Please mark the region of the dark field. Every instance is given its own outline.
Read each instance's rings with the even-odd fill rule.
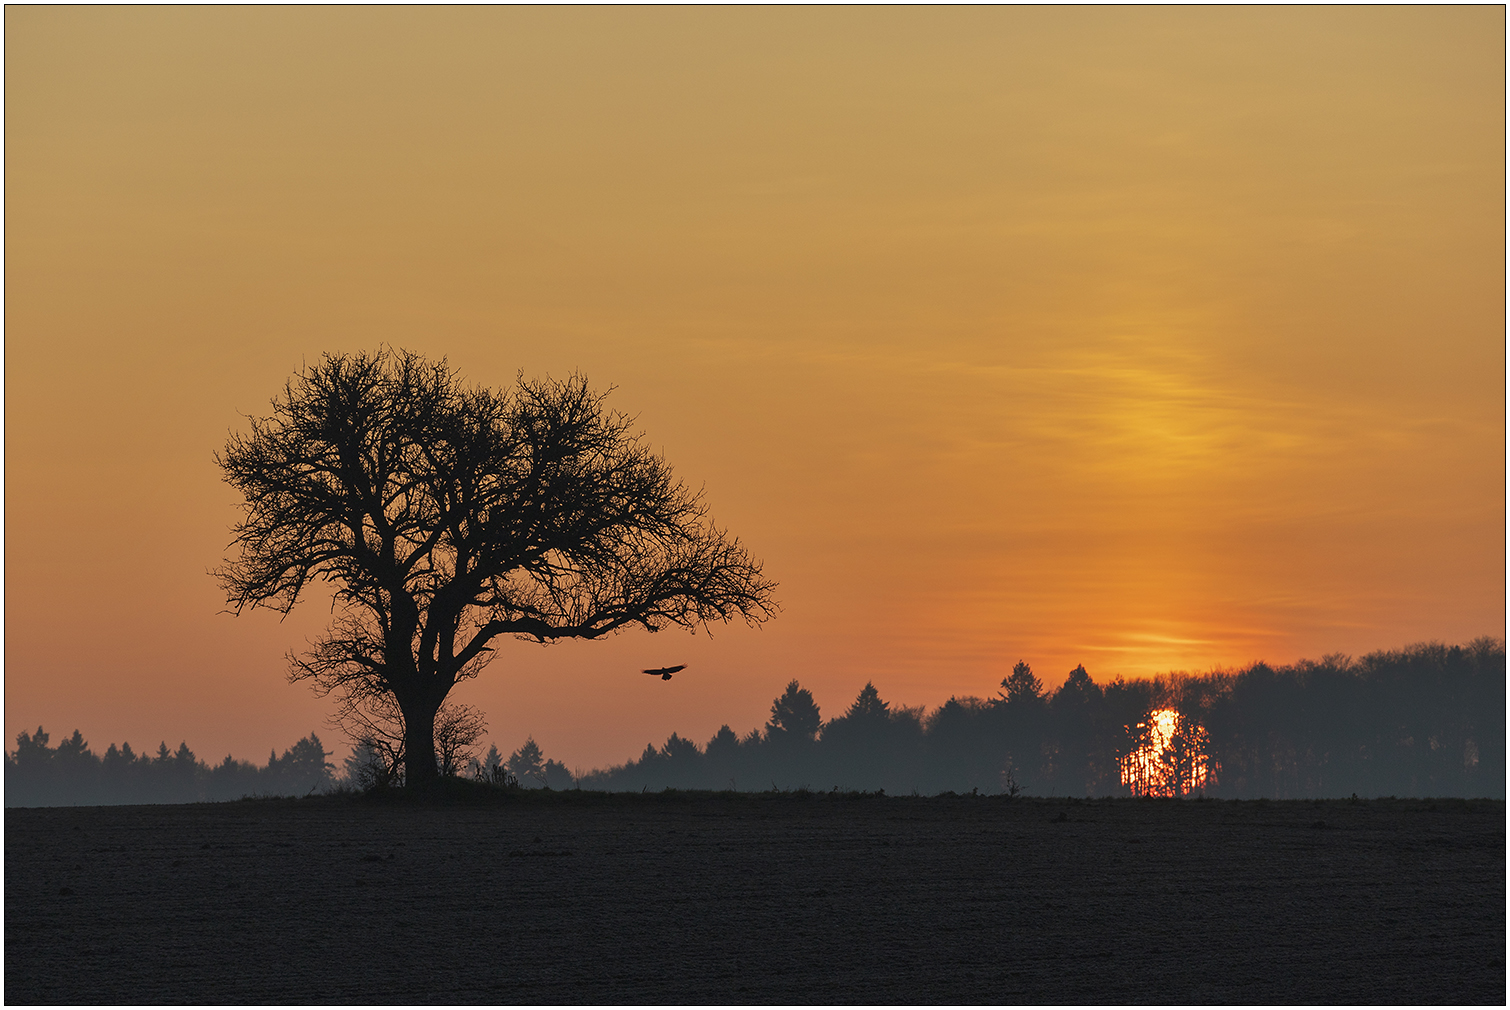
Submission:
[[[153,807],[7,809],[5,829],[5,1001],[30,1002],[1443,1002],[1505,1002],[1505,809],[1502,801],[1176,801],[554,793],[532,795],[496,806],[414,806],[338,798]]]

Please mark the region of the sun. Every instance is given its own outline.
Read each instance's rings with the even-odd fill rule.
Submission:
[[[1217,765],[1210,755],[1210,734],[1198,723],[1172,707],[1150,711],[1145,720],[1129,730],[1134,742],[1133,749],[1119,759],[1121,783],[1130,787],[1135,795],[1175,797],[1197,793],[1216,783]]]

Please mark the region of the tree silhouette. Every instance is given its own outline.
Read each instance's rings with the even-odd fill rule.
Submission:
[[[543,785],[545,777],[543,753],[531,736],[527,738],[524,744],[509,757],[506,767],[521,783],[527,780]]]
[[[1006,745],[1000,774],[1004,787],[1008,780],[1019,789],[1037,794],[1048,792],[1053,780],[1052,755],[1044,752],[1052,749],[1046,740],[1046,728],[1042,718],[1046,705],[1042,684],[1026,661],[1019,661],[1008,676],[1002,680],[995,711],[997,729]]]
[[[481,712],[471,706],[447,703],[442,705],[434,721],[434,738],[436,759],[441,773],[447,775],[458,775],[468,762],[475,758],[477,744],[485,730],[486,724]]]
[[[1032,704],[1041,700],[1043,693],[1042,682],[1033,674],[1030,665],[1024,661],[1019,661],[1014,667],[1012,673],[1001,681],[1003,691],[1001,695],[1008,704]]]
[[[896,784],[897,778],[910,779],[910,772],[916,769],[921,732],[915,712],[892,706],[883,700],[873,682],[867,682],[848,709],[823,727],[822,741],[829,775],[835,785],[843,784],[852,788],[879,788],[884,784]]]
[[[412,786],[437,776],[435,718],[455,684],[480,672],[500,634],[547,642],[564,638],[595,639],[635,625],[654,631],[673,624],[691,629],[715,620],[763,621],[774,614],[773,585],[739,542],[709,522],[702,498],[674,479],[669,469],[583,379],[520,381],[508,394],[465,386],[450,366],[403,350],[328,355],[289,381],[267,417],[251,419],[250,434],[233,434],[217,460],[227,481],[243,495],[244,518],[233,529],[238,556],[216,570],[233,612],[260,605],[288,613],[314,579],[335,584],[334,622],[303,657],[291,657],[290,678],[337,697],[343,716],[391,701],[402,716],[406,781]]]
[[[468,764],[468,773],[469,777],[480,780],[489,780],[496,774],[496,770],[502,768],[507,771],[506,762],[497,748],[496,744],[490,744],[487,754],[482,759],[472,758]]]
[[[845,714],[845,718],[856,720],[873,720],[884,721],[890,717],[890,705],[881,698],[873,683],[868,681]]]
[[[792,679],[783,693],[773,703],[767,731],[771,739],[798,742],[810,742],[815,739],[822,724],[820,711],[810,691],[801,687],[799,681]]]
[[[365,790],[391,784],[393,769],[388,757],[381,749],[366,741],[358,741],[350,754],[343,762],[344,782],[347,787]]]
[[[344,705],[335,721],[358,748],[368,755],[363,759],[374,767],[359,777],[366,787],[403,784],[405,764],[405,720],[396,700],[390,695],[376,695],[366,698],[364,705]],[[486,725],[482,713],[473,707],[448,700],[441,705],[433,720],[435,761],[441,775],[455,775],[475,757],[476,745],[483,735]]]
[[[333,783],[332,770],[334,765],[326,760],[329,755],[316,735],[312,734],[285,751],[281,759],[272,754],[262,776],[265,791],[283,794],[303,795],[327,790]],[[188,753],[185,745],[180,751]]]
[[[1082,664],[1070,672],[1066,680],[1049,700],[1050,718],[1050,735],[1055,741],[1052,749],[1053,785],[1067,794],[1089,794],[1100,782],[1097,773],[1098,758],[1096,737],[1101,717],[1103,695],[1101,690],[1091,679]]]

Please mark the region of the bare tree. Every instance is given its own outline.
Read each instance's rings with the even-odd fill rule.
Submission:
[[[304,656],[291,657],[290,678],[337,697],[346,719],[396,706],[402,717],[405,782],[415,785],[436,776],[436,718],[453,686],[482,670],[500,634],[547,642],[565,638],[595,639],[631,626],[696,628],[713,621],[761,622],[774,615],[773,585],[738,540],[710,523],[701,493],[689,492],[631,428],[631,418],[608,410],[583,378],[518,382],[508,394],[464,385],[450,365],[401,350],[329,355],[289,381],[267,417],[251,419],[250,434],[233,434],[216,462],[244,499],[244,518],[233,529],[238,555],[215,570],[234,612],[263,605],[287,614],[314,579],[335,583],[335,620]]]

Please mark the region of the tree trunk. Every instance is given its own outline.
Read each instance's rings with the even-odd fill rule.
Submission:
[[[438,771],[435,755],[434,728],[438,706],[428,705],[418,705],[404,708],[405,734],[405,783],[408,788],[438,779]]]

